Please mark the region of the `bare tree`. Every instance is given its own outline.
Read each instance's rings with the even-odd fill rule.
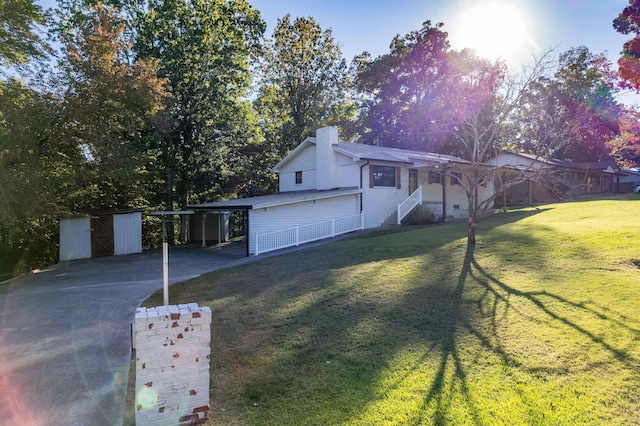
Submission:
[[[474,245],[476,241],[476,226],[480,219],[502,193],[491,191],[484,195],[480,195],[480,188],[499,180],[503,191],[529,179],[541,181],[542,170],[533,165],[521,169],[504,181],[499,172],[504,169],[492,160],[505,144],[505,130],[513,126],[514,112],[523,106],[525,95],[533,83],[548,75],[549,71],[554,68],[550,50],[537,58],[519,74],[512,74],[503,63],[490,61],[478,57],[468,50],[452,53],[453,69],[458,70],[451,75],[450,94],[452,101],[449,117],[451,131],[464,149],[466,159],[471,163],[467,165],[455,165],[448,169],[445,175],[454,179],[462,186],[467,196],[469,208],[468,219],[468,245]],[[551,152],[549,144],[551,137],[541,138],[535,154],[543,159]],[[540,117],[543,124],[551,117]],[[524,131],[516,127],[515,133]],[[553,126],[548,126],[549,132]]]

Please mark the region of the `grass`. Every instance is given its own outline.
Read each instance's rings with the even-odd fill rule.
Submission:
[[[640,200],[631,196],[544,206],[497,214],[483,221],[478,228],[478,245],[467,252],[465,223],[371,233],[209,274],[172,288],[172,303],[199,302],[212,308],[211,424],[274,425],[361,425],[398,424],[513,425],[640,424],[640,249],[637,216]],[[145,303],[148,307],[162,304],[160,293]]]

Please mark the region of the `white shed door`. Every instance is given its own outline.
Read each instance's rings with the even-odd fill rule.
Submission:
[[[60,220],[60,261],[64,261],[76,259],[91,258],[91,225],[90,218],[66,218]]]
[[[115,214],[113,217],[114,239],[114,254],[117,255],[136,253],[142,252],[142,231],[141,212],[134,212],[133,213],[121,214]]]

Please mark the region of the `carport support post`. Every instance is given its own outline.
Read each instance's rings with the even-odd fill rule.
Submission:
[[[218,211],[218,249],[221,249],[221,243],[222,233],[221,229],[223,225],[223,216],[221,215],[221,211]]]
[[[202,211],[202,224],[201,229],[202,241],[201,246],[202,248],[206,248],[206,222],[206,217],[207,213],[206,211]]]
[[[163,300],[164,306],[169,306],[168,295],[168,243],[163,241]]]
[[[166,235],[165,216],[163,216],[163,300],[164,306],[168,306],[169,302],[168,301],[168,243],[166,240]]]

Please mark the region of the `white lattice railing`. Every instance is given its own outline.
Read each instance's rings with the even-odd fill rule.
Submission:
[[[346,233],[358,230],[364,229],[364,215],[362,213],[355,215],[342,217],[307,225],[298,226],[284,230],[265,233],[254,233],[255,249],[254,253],[255,255],[322,239],[329,238]]]
[[[398,204],[397,213],[397,224],[400,225],[402,219],[418,205],[422,203],[422,186],[419,186],[406,200]]]

